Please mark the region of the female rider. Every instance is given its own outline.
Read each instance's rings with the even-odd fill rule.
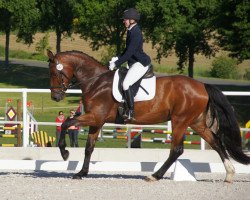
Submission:
[[[117,57],[113,57],[109,64],[109,69],[113,71],[115,67],[119,67],[121,65],[125,62],[127,62],[129,69],[127,74],[124,80],[123,85],[124,95],[128,110],[125,115],[128,121],[134,119],[134,98],[132,95],[130,87],[142,77],[148,70],[151,64],[151,60],[149,56],[143,51],[143,38],[142,33],[137,23],[140,19],[140,15],[137,10],[133,8],[128,8],[130,9],[125,10],[122,18],[125,26],[127,28],[126,47],[122,54]]]

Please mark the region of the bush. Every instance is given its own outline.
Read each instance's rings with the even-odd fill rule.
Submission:
[[[154,71],[158,73],[173,74],[179,74],[179,70],[178,72],[177,67],[166,66],[160,65],[154,65],[153,68],[154,66]]]
[[[245,71],[244,78],[246,80],[250,80],[250,69],[246,69]]]
[[[51,47],[49,47],[49,33],[46,33],[44,37],[40,39],[40,41],[36,43],[36,47],[35,47],[37,52],[42,55],[45,55],[45,50],[47,49],[51,49]]]
[[[102,53],[101,58],[102,56],[101,63],[104,65],[108,65],[110,60],[111,60],[112,57],[116,56],[116,55],[115,51],[116,52],[114,47],[109,47]]]
[[[217,58],[212,62],[212,67],[210,73],[212,77],[221,78],[236,79],[240,77],[239,73],[237,69],[237,61],[234,59],[228,57],[222,56],[221,56]]]

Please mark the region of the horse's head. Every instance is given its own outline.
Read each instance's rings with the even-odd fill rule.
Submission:
[[[55,55],[49,50],[47,50],[47,54],[49,58],[50,81],[51,99],[58,102],[62,100],[64,98],[66,90],[71,87],[71,80],[73,76],[73,68],[74,67],[70,66],[70,63],[65,61],[67,60],[61,56],[60,53]]]

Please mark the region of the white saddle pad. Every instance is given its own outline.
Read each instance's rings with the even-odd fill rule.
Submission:
[[[147,94],[140,86],[136,96],[135,97],[135,101],[144,101],[153,99],[155,95],[156,89],[156,78],[154,75],[153,77],[145,79],[144,78],[141,82],[141,86],[149,93]],[[122,96],[119,91],[118,86],[119,79],[118,70],[116,70],[114,77],[113,83],[113,87],[112,90],[114,98],[119,102],[121,102],[123,101]]]

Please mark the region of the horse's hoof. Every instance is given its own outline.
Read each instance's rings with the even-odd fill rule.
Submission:
[[[144,177],[146,178],[144,180],[148,182],[151,182],[158,181],[156,178],[151,175],[151,176]]]
[[[66,150],[62,153],[62,157],[65,162],[68,158],[69,156],[69,152],[70,151]]]
[[[73,179],[75,179],[79,180],[83,178],[83,177],[77,174],[75,174],[74,176],[73,174]]]
[[[228,177],[223,181],[226,183],[233,183],[232,177],[228,178]]]
[[[234,172],[232,173],[228,173],[227,172],[226,177],[224,181],[224,182],[228,183],[232,183],[233,181]]]
[[[84,177],[88,176],[87,175],[87,173],[83,173],[79,172],[79,173],[73,175],[73,179],[78,179],[78,180],[83,178]]]
[[[224,180],[224,182],[230,184],[234,182],[231,180]]]

